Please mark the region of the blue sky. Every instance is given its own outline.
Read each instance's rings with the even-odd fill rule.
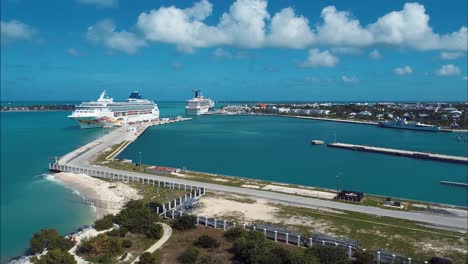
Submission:
[[[144,96],[157,100],[184,100],[191,96],[191,89],[202,89],[205,95],[217,100],[438,100],[467,101],[467,1],[427,1],[411,2],[392,0],[368,1],[292,1],[238,0],[234,1],[90,0],[61,0],[49,1],[1,0],[1,101],[18,100],[76,100],[93,99],[105,88],[113,98],[126,98],[131,90],[140,90]]]

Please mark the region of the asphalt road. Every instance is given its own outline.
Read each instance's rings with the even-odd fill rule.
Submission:
[[[125,171],[125,174],[143,177],[151,179],[159,180],[204,187],[208,190],[226,192],[247,195],[262,198],[283,204],[311,208],[319,208],[321,207],[363,213],[372,215],[390,217],[415,221],[436,226],[443,229],[454,229],[468,231],[468,218],[455,215],[440,215],[424,212],[413,212],[392,210],[375,207],[344,203],[292,195],[260,190],[236,187],[210,183],[197,182],[183,179],[145,174],[135,172]],[[82,147],[81,150],[72,152],[63,157],[66,159],[60,159],[58,163],[87,168],[94,168],[98,167],[89,163],[89,160],[94,156],[112,145],[120,143],[123,139],[132,139],[132,134],[124,127],[112,131],[96,141],[99,143],[93,142],[89,143],[89,147]],[[105,167],[99,166],[100,170],[116,173],[122,173],[121,171]]]

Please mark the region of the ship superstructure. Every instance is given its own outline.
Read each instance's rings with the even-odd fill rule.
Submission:
[[[413,121],[407,121],[406,118],[398,118],[398,117],[390,121],[382,121],[378,123],[380,126],[390,128],[405,129],[414,130],[429,131],[433,131],[435,132],[440,130],[440,127],[436,126]]]
[[[157,104],[147,99],[143,99],[138,91],[133,91],[127,100],[122,102],[116,102],[111,98],[107,97],[104,90],[96,101],[84,102],[75,106],[75,111],[68,117],[76,121],[81,128],[105,127],[109,127],[140,122],[148,122],[159,118],[159,110]]]
[[[215,104],[213,100],[206,98],[201,95],[201,90],[193,90],[194,94],[194,98],[191,99],[186,101],[186,107],[185,107],[187,116],[188,115],[198,115],[203,114],[214,108]]]

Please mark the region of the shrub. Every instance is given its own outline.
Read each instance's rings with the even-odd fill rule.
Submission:
[[[183,264],[192,264],[196,263],[197,260],[199,255],[199,251],[197,248],[193,247],[189,247],[188,249],[181,254],[178,258],[179,262],[180,262]]]
[[[49,251],[44,255],[39,258],[41,259],[35,258],[32,260],[34,264],[75,264],[77,263],[73,256],[67,251],[65,251],[58,249],[54,249]]]
[[[357,251],[354,255],[355,261],[352,263],[357,264],[373,264],[374,262],[374,256],[372,253],[360,251]]]
[[[30,241],[30,245],[31,253],[34,254],[41,253],[45,249],[51,250],[56,249],[60,249],[64,251],[68,251],[70,249],[74,246],[74,242],[58,234],[55,229],[44,229],[34,234]]]
[[[105,233],[109,236],[116,237],[120,237],[120,234],[118,229],[114,229],[112,230],[111,230]]]
[[[124,208],[115,218],[116,223],[124,227],[128,228],[129,231],[133,233],[144,233],[147,228],[148,227],[155,222],[158,222],[159,218],[157,214],[143,203],[142,201],[137,201],[134,200],[127,202]]]
[[[155,202],[149,202],[148,205],[148,207],[152,209],[155,212],[157,212],[157,208],[160,208],[160,212],[162,212],[162,204]]]
[[[107,233],[103,233],[96,236],[92,238],[86,238],[78,245],[77,252],[78,254],[86,256],[91,260],[95,262],[106,262],[111,261],[111,258],[121,253],[122,251],[122,244],[119,239],[120,238],[108,236]]]
[[[264,235],[258,232],[252,231],[245,234],[235,240],[233,248],[234,252],[239,259],[247,263],[281,263],[281,259],[275,253],[278,249],[278,247],[270,241],[265,238]]]
[[[431,264],[452,264],[452,261],[448,259],[437,257],[432,257],[429,262]]]
[[[128,228],[121,226],[118,230],[119,236],[121,237],[125,237],[125,236],[127,233],[128,232]]]
[[[133,244],[131,240],[125,239],[123,240],[122,241],[122,246],[125,248],[131,248]]]
[[[246,233],[247,231],[242,228],[238,227],[234,227],[236,228],[232,228],[224,232],[224,237],[225,237],[232,240],[237,239],[239,237],[240,237]]]
[[[318,259],[320,263],[346,264],[350,263],[348,256],[348,255],[344,249],[338,247],[332,246],[315,245],[314,247],[308,248],[306,254],[310,254],[314,255]]]
[[[196,217],[192,215],[183,215],[173,222],[173,228],[177,229],[182,231],[190,229],[195,229],[196,227]]]
[[[156,264],[156,258],[150,253],[146,252],[141,255],[138,262],[135,263],[139,264]]]
[[[94,228],[99,231],[108,229],[113,227],[113,220],[114,216],[112,214],[108,214],[102,218],[95,221],[94,226],[95,224]]]
[[[288,263],[293,264],[320,264],[319,260],[309,251],[301,250],[294,250],[289,252],[288,257]]]
[[[198,264],[223,264],[223,262],[220,258],[209,255],[203,255],[199,257],[195,263]]]
[[[204,248],[215,248],[219,247],[220,243],[215,239],[207,235],[201,235],[194,243],[194,245]]]
[[[151,239],[160,239],[162,236],[164,231],[161,225],[162,224],[154,223],[150,225],[145,232],[146,236]]]

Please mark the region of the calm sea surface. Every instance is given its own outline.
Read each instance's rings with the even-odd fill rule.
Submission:
[[[467,194],[464,188],[439,185],[440,180],[467,182],[467,166],[418,160],[366,153],[360,153],[309,145],[312,139],[334,140],[336,134],[337,141],[444,153],[456,155],[466,155],[467,149],[466,143],[459,143],[451,133],[427,133],[386,129],[369,126],[275,117],[235,116],[204,116],[190,121],[151,128],[126,150],[120,156],[136,160],[139,150],[143,153],[142,158],[145,163],[181,167],[195,170],[268,180],[332,188],[336,188],[336,175],[339,175],[340,188],[356,189],[366,192],[467,206]],[[98,129],[80,130],[67,116],[68,112],[27,112],[23,113],[1,113],[1,262],[23,253],[32,234],[42,228],[56,228],[62,233],[68,233],[93,221],[92,208],[75,202],[76,194],[46,178],[49,157],[65,154],[75,148],[100,136],[102,132]],[[184,115],[184,104],[173,102],[159,103],[162,117]]]
[[[457,141],[455,133],[432,133],[404,130],[387,129],[371,126],[280,117],[244,116],[203,116],[184,122],[150,128],[140,138],[121,153],[120,157],[137,160],[138,152],[142,151],[142,161],[148,164],[172,166],[193,170],[259,179],[336,189],[336,176],[339,176],[339,187],[375,194],[467,206],[467,188],[441,185],[440,180],[467,182],[467,166],[456,164],[412,159],[408,158],[315,146],[310,145],[311,140],[316,139],[334,141],[335,135],[338,142],[342,142],[449,154],[463,156],[467,155],[467,143]]]
[[[15,256],[20,255],[27,249],[29,240],[33,233],[43,228],[55,228],[63,234],[72,232],[82,226],[92,223],[93,219],[93,211],[89,206],[77,203],[76,194],[45,177],[48,173],[47,164],[52,161],[49,157],[59,156],[99,137],[103,132],[99,129],[80,130],[72,120],[68,119],[69,112],[26,112],[22,113],[0,113],[1,128],[0,132],[1,138],[1,202],[0,206],[1,212],[1,257],[0,262],[3,263]],[[175,116],[184,113],[183,103],[160,103],[162,116]],[[31,104],[39,104],[36,102],[27,102]],[[18,105],[25,105],[22,103],[14,103]],[[48,102],[39,102],[43,104]]]

